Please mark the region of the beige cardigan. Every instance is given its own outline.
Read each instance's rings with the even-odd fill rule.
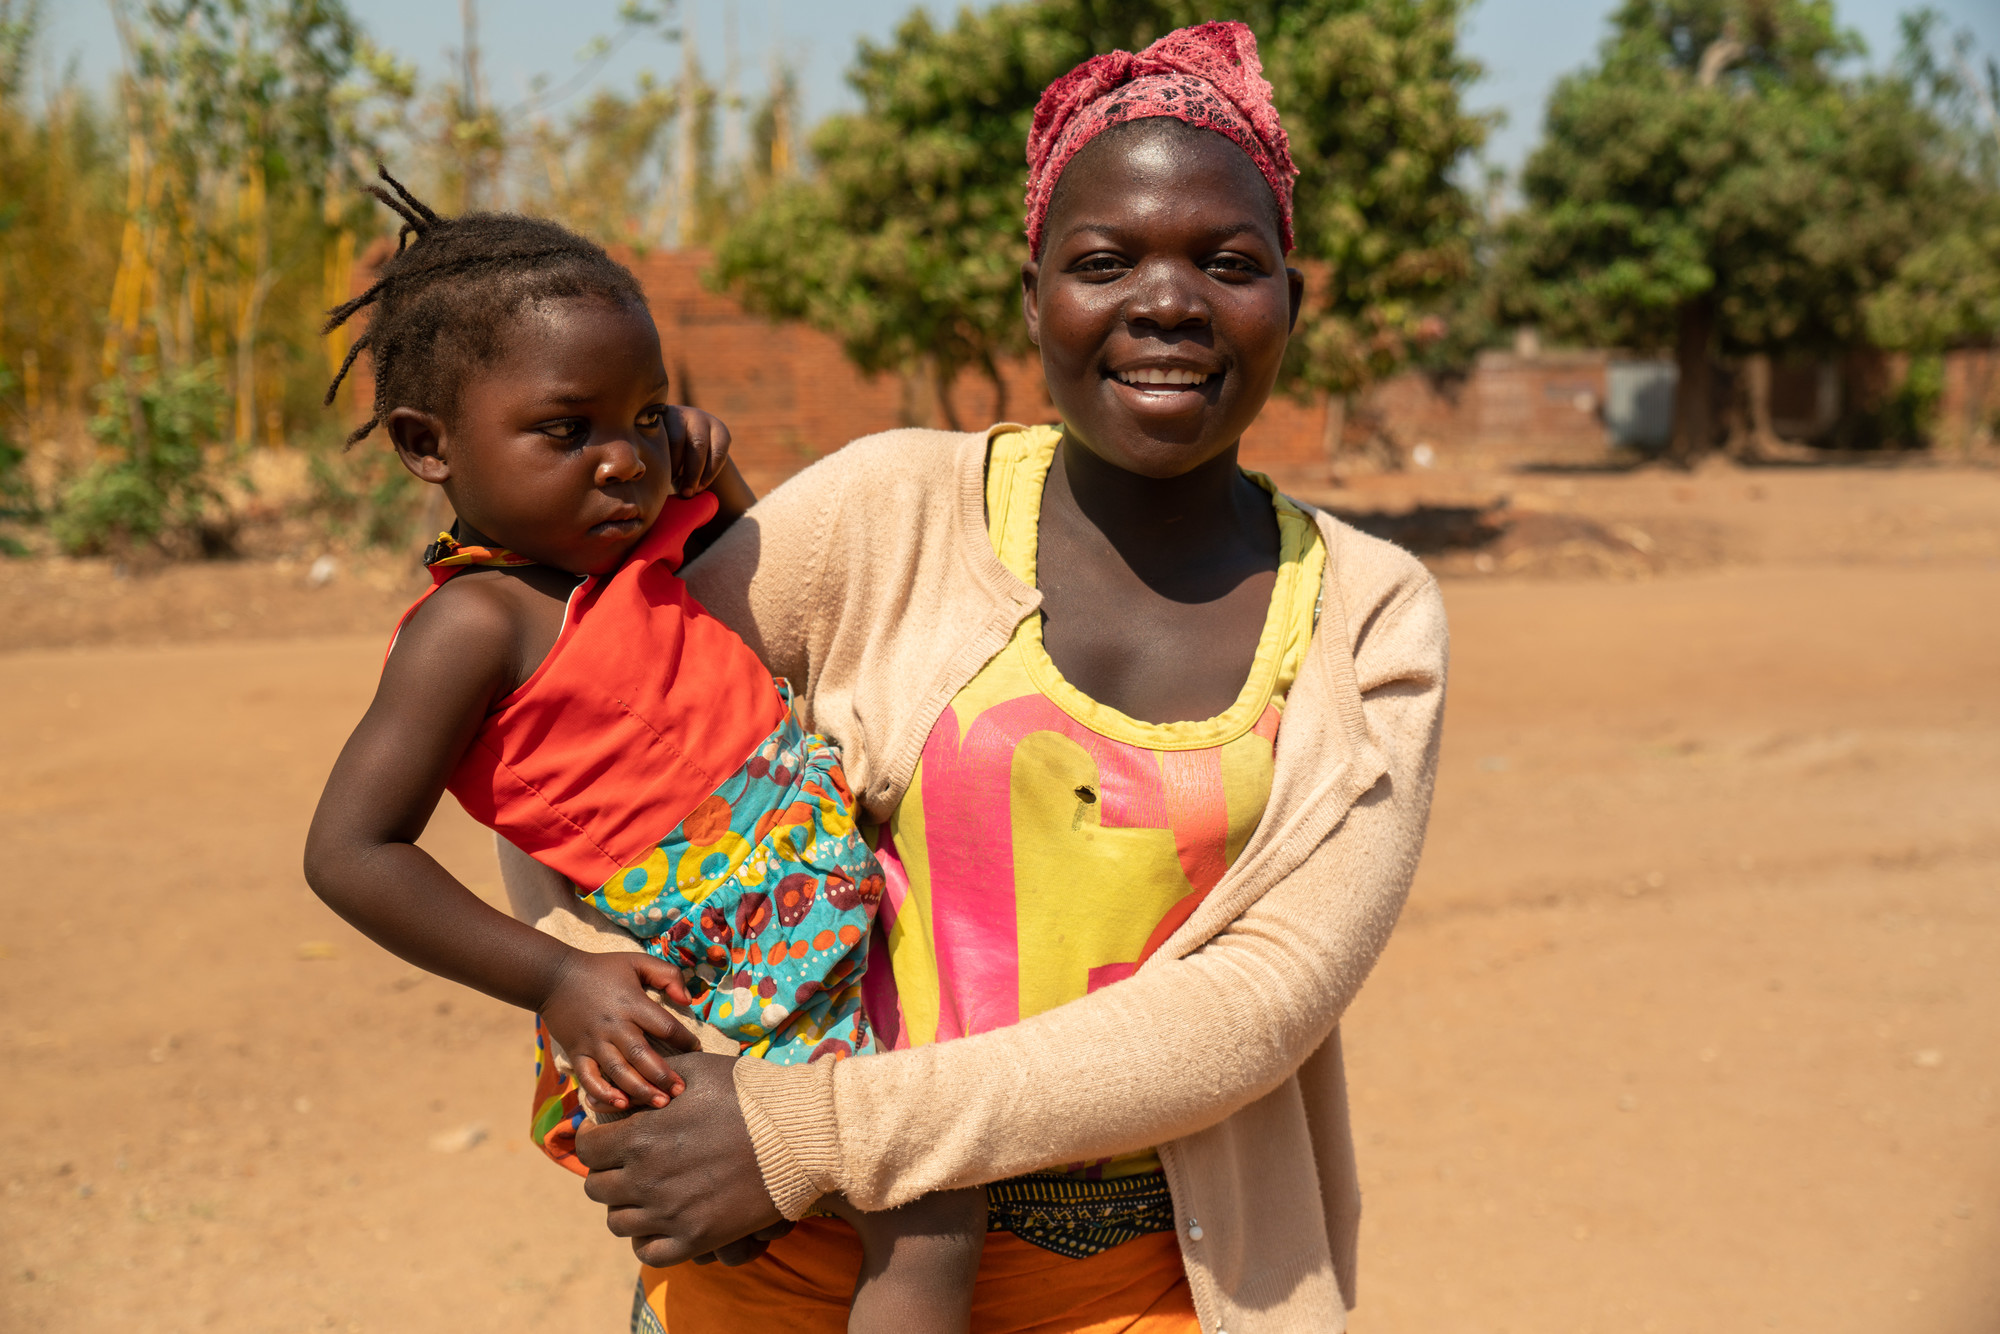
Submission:
[[[790,1067],[740,1061],[736,1086],[769,1191],[786,1217],[800,1218],[822,1194],[840,1192],[861,1209],[889,1208],[932,1190],[989,1182],[1056,1165],[1158,1146],[1180,1221],[1179,1237],[1197,1311],[1208,1334],[1341,1331],[1353,1300],[1359,1199],[1337,1024],[1388,939],[1417,865],[1430,803],[1444,694],[1448,636],[1438,587],[1408,553],[1314,511],[1329,554],[1319,629],[1283,714],[1268,810],[1244,850],[1199,909],[1132,978],[999,1031],[867,1058]],[[1040,595],[1001,566],[985,533],[983,482],[988,433],[901,430],[863,439],[818,462],[771,493],[686,573],[695,594],[801,692],[813,726],[838,742],[857,798],[870,818],[884,822],[909,783],[929,731],[944,707],[1038,605]],[[517,911],[574,937],[584,934],[573,895],[551,893],[514,858],[506,868]]]

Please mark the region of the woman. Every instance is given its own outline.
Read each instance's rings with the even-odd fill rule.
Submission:
[[[935,1190],[990,1183],[994,1222],[975,1300],[975,1330],[1340,1330],[1352,1300],[1358,1202],[1337,1024],[1389,935],[1414,872],[1427,816],[1443,695],[1447,636],[1437,586],[1409,555],[1284,498],[1236,465],[1238,442],[1271,393],[1303,289],[1290,250],[1292,165],[1247,28],[1210,23],[1086,63],[1045,92],[1032,132],[1023,309],[1062,428],[894,432],[851,444],[777,489],[686,574],[697,595],[800,691],[815,727],[836,739],[892,880],[876,936],[870,1011],[894,1051],[791,1069],[697,1053],[674,1061],[689,1091],[667,1108],[579,1134],[589,1191],[646,1265],[641,1312],[678,1334],[774,1319],[783,1327],[841,1329],[859,1253],[850,1228],[806,1214],[833,1193],[864,1210],[892,1208]],[[564,891],[509,863],[515,896],[566,911]],[[754,1264],[665,1269],[713,1252],[741,1262],[776,1240]]]

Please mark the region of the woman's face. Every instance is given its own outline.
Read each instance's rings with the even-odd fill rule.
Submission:
[[[1219,133],[1191,130],[1177,121],[1145,120],[1093,140],[1066,168],[1047,220],[1041,257],[1023,266],[1024,314],[1030,338],[1039,346],[1049,393],[1073,439],[1115,467],[1153,478],[1179,477],[1234,445],[1261,410],[1273,387],[1304,286],[1298,271],[1285,268],[1271,190],[1246,154]]]

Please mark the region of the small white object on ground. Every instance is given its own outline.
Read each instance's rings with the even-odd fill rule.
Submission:
[[[431,1150],[442,1153],[457,1153],[467,1151],[485,1140],[489,1132],[481,1123],[473,1122],[460,1127],[433,1135],[428,1142]]]
[[[323,586],[331,581],[338,572],[338,564],[331,555],[320,555],[310,567],[306,577],[308,585],[315,588]]]
[[[1427,469],[1432,468],[1436,460],[1436,452],[1432,445],[1426,442],[1417,444],[1411,451],[1411,460],[1417,468]]]

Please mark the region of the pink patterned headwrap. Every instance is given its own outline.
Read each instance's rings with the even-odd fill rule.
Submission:
[[[1292,183],[1297,174],[1250,28],[1234,21],[1205,23],[1171,32],[1139,53],[1117,51],[1093,57],[1050,85],[1039,100],[1027,142],[1028,178],[1025,225],[1032,254],[1039,255],[1049,203],[1064,169],[1082,148],[1107,128],[1141,118],[1168,117],[1225,135],[1244,150],[1268,183],[1279,206],[1281,240],[1286,253],[1292,249]]]

